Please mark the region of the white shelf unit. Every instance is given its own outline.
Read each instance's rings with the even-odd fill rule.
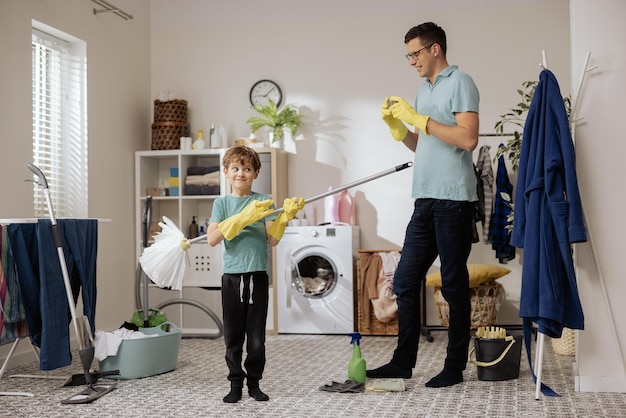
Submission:
[[[229,189],[221,165],[226,149],[206,149],[204,150],[176,150],[136,151],[135,156],[135,199],[136,249],[138,258],[143,250],[143,216],[148,188],[158,188],[163,182],[169,187],[170,168],[178,168],[179,180],[179,196],[152,196],[152,222],[158,222],[165,216],[172,220],[187,237],[188,227],[194,215],[199,226],[204,224],[210,217],[213,203],[216,199],[229,193]],[[173,299],[185,299],[197,301],[210,309],[221,318],[221,298],[220,293],[222,270],[222,245],[211,247],[204,241],[192,245],[188,252],[191,264],[186,270],[182,289],[178,291],[162,289],[150,284],[148,291],[148,306],[153,307]],[[261,158],[262,164],[261,172],[253,187],[253,191],[273,195],[277,207],[281,207],[287,191],[287,156],[284,151],[273,148],[256,149]],[[214,334],[216,330],[213,320],[196,307],[185,304],[172,304],[163,309],[169,319],[183,330],[183,335],[192,335],[197,336]],[[220,177],[219,195],[186,195],[183,190],[188,167],[219,167]],[[268,332],[276,332],[277,326],[275,299],[275,289],[273,285],[270,291],[270,305],[267,324]],[[271,259],[269,271],[271,284],[275,282],[276,261],[275,250],[268,254]]]

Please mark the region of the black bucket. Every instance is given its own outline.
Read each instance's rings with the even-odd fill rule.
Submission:
[[[474,342],[476,357],[476,361],[470,360],[470,362],[477,365],[477,369],[478,379],[484,381],[497,381],[515,379],[519,377],[521,352],[523,336],[519,334],[517,335],[510,335],[514,339],[496,338],[474,338]],[[484,363],[495,363],[496,364],[484,365]],[[498,362],[497,360],[506,352],[506,353]]]

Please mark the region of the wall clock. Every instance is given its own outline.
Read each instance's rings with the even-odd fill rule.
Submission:
[[[257,82],[253,85],[250,91],[249,97],[252,105],[267,105],[270,98],[279,107],[282,102],[282,91],[276,82],[265,79]]]

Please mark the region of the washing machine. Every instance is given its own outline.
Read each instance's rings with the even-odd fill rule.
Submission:
[[[330,224],[315,226],[288,226],[277,248],[277,289],[278,333],[318,334],[342,334],[354,332],[354,283],[356,275],[356,262],[359,244],[359,227],[343,224]]]

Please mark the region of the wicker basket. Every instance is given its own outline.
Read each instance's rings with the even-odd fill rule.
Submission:
[[[495,281],[490,281],[478,286],[470,289],[472,293],[471,302],[471,329],[476,329],[482,326],[491,326],[495,322],[503,293],[503,286]],[[442,325],[448,328],[449,324],[449,306],[441,294],[441,287],[435,287],[434,298],[438,315]]]
[[[551,339],[554,352],[560,355],[566,355],[571,356],[575,355],[575,331],[568,328],[564,328],[562,332],[561,338],[553,338]]]
[[[398,320],[397,315],[391,320],[385,323],[380,321],[375,315],[370,301],[369,318],[366,318],[364,314],[364,310],[360,303],[355,304],[357,305],[358,332],[364,335],[398,335]],[[360,263],[357,263],[357,301],[361,301],[362,291],[362,281]],[[379,250],[374,251],[366,250],[359,250],[359,253],[368,253],[383,252]]]
[[[180,149],[180,138],[183,137],[189,136],[189,132],[190,128],[188,123],[174,122],[160,122],[152,124],[152,137],[151,150],[159,150]]]
[[[172,122],[187,123],[187,100],[174,100],[163,102],[156,100],[154,102],[154,123],[165,122]]]

